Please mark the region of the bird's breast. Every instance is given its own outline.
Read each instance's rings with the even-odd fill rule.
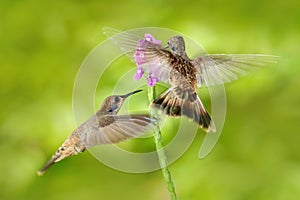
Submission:
[[[181,84],[183,82],[187,81],[190,85],[191,87],[196,89],[197,87],[196,70],[195,68],[190,61],[190,60],[185,59],[178,56],[173,56],[172,60],[171,58],[170,61],[170,65],[172,66],[173,72],[171,72],[171,83],[175,81],[177,84],[178,82]]]

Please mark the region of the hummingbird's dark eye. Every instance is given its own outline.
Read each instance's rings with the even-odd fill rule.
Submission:
[[[115,103],[119,103],[120,99],[120,98],[116,96],[114,99],[114,101]]]
[[[177,51],[176,47],[172,46],[170,48],[173,52]]]
[[[117,110],[115,109],[118,109],[118,105],[114,104],[107,110],[107,112],[112,113]]]
[[[176,51],[176,46],[169,41],[168,43],[168,47],[173,51]]]

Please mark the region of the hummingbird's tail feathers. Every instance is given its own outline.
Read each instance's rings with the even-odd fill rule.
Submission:
[[[181,101],[178,97],[177,99],[175,95],[170,89],[168,90],[160,95],[160,96],[153,100],[151,106],[155,108],[160,109],[167,115],[173,117],[177,117],[181,116],[181,112],[182,100]]]
[[[76,155],[80,152],[82,152],[86,149],[85,148],[80,141],[80,139],[76,131],[74,131],[71,135],[61,146],[55,153],[51,158],[37,173],[40,176],[44,174],[46,170],[54,164],[72,155]]]
[[[197,98],[195,102],[192,102],[188,100],[185,101],[183,105],[182,114],[193,120],[197,123],[198,123],[201,128],[202,128],[207,132],[215,132],[216,130],[215,124],[207,111],[203,105],[200,99],[197,94]]]
[[[161,110],[167,115],[173,117],[178,117],[182,115],[186,116],[196,122],[202,128],[207,132],[215,132],[216,130],[215,125],[213,121],[201,102],[201,101],[196,92],[188,93],[190,92],[182,93],[180,94],[186,94],[179,97],[173,92],[175,88],[169,89],[153,101],[151,105],[153,107]]]
[[[57,151],[48,162],[36,173],[40,176],[42,176],[48,168],[52,166],[60,156],[60,155],[57,154]]]

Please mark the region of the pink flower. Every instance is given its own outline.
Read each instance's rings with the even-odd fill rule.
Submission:
[[[134,76],[134,80],[138,80],[143,76],[144,72],[144,70],[143,69],[138,67],[136,74]]]
[[[139,80],[144,74],[145,70],[143,65],[146,63],[147,63],[147,47],[152,45],[161,45],[161,41],[160,40],[156,40],[151,34],[145,34],[144,37],[144,39],[139,40],[137,46],[134,56],[134,59],[136,63],[137,67],[137,71],[134,77],[135,80]],[[150,72],[148,74],[148,86],[154,87],[152,86],[156,85],[154,84],[160,80],[156,77]]]
[[[150,34],[145,34],[145,40],[152,43],[156,44],[161,45],[161,41],[159,40],[155,40],[155,38]]]
[[[148,86],[149,86],[153,87],[156,83],[156,82],[160,81],[155,77],[152,75],[154,74],[149,74],[148,81]]]

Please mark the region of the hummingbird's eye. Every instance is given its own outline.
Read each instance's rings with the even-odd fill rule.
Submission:
[[[119,103],[120,99],[120,98],[116,96],[114,99],[114,101],[115,103]]]
[[[111,113],[115,112],[118,108],[118,105],[114,104],[106,111],[110,113]]]
[[[171,45],[170,41],[167,41],[167,44],[170,49]]]
[[[177,51],[177,48],[174,46],[169,46],[169,47],[173,52]]]
[[[111,107],[107,112],[111,113],[112,111],[113,113],[113,109]]]

